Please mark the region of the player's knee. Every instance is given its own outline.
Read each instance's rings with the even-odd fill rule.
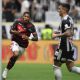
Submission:
[[[68,71],[71,72],[72,70],[72,68],[68,68]]]
[[[12,54],[16,57],[18,57],[19,56],[19,52],[17,51],[16,51]]]
[[[74,66],[72,68],[71,66],[71,71],[72,73],[75,68],[75,66]]]
[[[54,71],[54,74],[56,78],[60,78],[61,80],[62,76],[62,75],[60,67],[54,65],[53,67]]]
[[[71,69],[71,72],[74,72],[80,74],[80,67],[73,66]]]
[[[68,68],[69,73],[70,72],[74,72],[73,71],[75,68],[75,66]]]
[[[20,56],[18,54],[14,54],[15,58],[16,57]]]
[[[70,73],[72,70],[72,66],[68,65],[67,64],[67,68]]]

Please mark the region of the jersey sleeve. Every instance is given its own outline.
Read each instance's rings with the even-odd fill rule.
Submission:
[[[73,22],[69,20],[68,21],[64,21],[64,30],[71,29],[73,26]]]
[[[31,24],[30,24],[28,30],[30,30],[28,31],[32,33],[36,32],[35,26]]]
[[[18,21],[15,21],[11,27],[10,31],[11,30],[16,30],[17,27],[16,27],[18,23]]]

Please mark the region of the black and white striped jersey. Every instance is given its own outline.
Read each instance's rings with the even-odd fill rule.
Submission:
[[[64,33],[68,28],[69,30],[69,28],[73,30],[73,22],[72,18],[68,15],[66,15],[62,20],[60,26],[59,25],[61,33]],[[72,49],[72,43],[70,41],[69,37],[65,36],[62,36],[61,39],[59,48],[63,50],[64,51],[71,51]]]

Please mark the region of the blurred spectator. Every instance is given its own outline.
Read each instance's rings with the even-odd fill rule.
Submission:
[[[32,0],[34,1],[31,1],[29,9],[31,19],[34,21],[33,19],[35,14],[36,14],[36,8],[37,0]]]
[[[43,10],[46,11],[48,11],[49,10],[50,2],[49,0],[42,0],[43,2],[42,7],[43,5]]]
[[[75,4],[80,7],[80,0],[75,0]]]
[[[30,0],[30,4],[29,9],[31,20],[32,18],[32,11],[33,13],[32,8],[33,2],[34,1]]]
[[[2,39],[7,39],[7,35],[5,27],[6,26],[2,26]]]
[[[17,18],[21,17],[21,8],[22,4],[21,6],[23,0],[15,0],[15,3],[17,11],[15,15],[16,19]]]
[[[21,14],[22,14],[27,11],[29,11],[29,8],[30,4],[28,0],[23,0],[21,6]]]
[[[74,5],[75,7],[75,0],[66,0],[66,3],[70,4],[70,12],[72,9]]]
[[[57,5],[56,1],[54,0],[50,0],[50,4],[49,9],[51,11],[56,11]]]
[[[2,19],[5,20],[5,11],[4,6],[6,6],[7,0],[2,0],[2,10],[3,16],[2,14]]]
[[[58,0],[58,2],[62,3],[66,3],[66,0]]]
[[[77,23],[78,17],[78,11],[76,7],[74,5],[71,10],[70,15],[73,19],[75,23]]]
[[[74,33],[73,40],[80,40],[80,28],[74,27]]]
[[[53,29],[49,26],[51,25],[46,24],[48,25],[45,25],[45,28],[41,30],[41,39],[44,40],[51,40],[52,38]]]
[[[16,8],[17,8],[17,12],[20,13],[21,11],[21,4],[23,0],[15,0]]]
[[[75,0],[66,0],[66,2],[72,6],[76,5],[75,4]]]
[[[33,21],[36,22],[40,22],[44,21],[44,16],[45,18],[44,12],[42,8],[42,6],[40,2],[41,1],[36,1],[34,0],[34,5],[32,6],[34,11],[33,12]]]
[[[3,4],[3,13],[4,17],[7,22],[11,22],[14,21],[15,17],[16,10],[16,6],[14,0],[4,0],[2,4]],[[6,2],[6,3],[5,4],[5,2]]]
[[[49,12],[53,12],[53,13],[57,11],[57,7],[60,2],[63,3],[67,3],[71,5],[71,10],[69,11],[73,14],[71,15],[74,15],[74,13],[72,13],[75,8],[72,7],[75,6],[76,6],[78,10],[78,16],[79,14],[78,19],[80,19],[80,0],[2,0],[2,6],[3,16],[2,14],[3,21],[7,21],[10,22],[14,21],[15,18],[21,17],[21,14],[26,11],[29,11],[30,13],[31,20],[34,22],[45,22],[46,20],[46,13]],[[49,15],[50,17],[50,14]]]

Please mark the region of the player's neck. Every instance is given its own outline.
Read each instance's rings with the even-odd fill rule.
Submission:
[[[67,15],[69,14],[65,13],[62,15],[62,19],[63,18]]]

